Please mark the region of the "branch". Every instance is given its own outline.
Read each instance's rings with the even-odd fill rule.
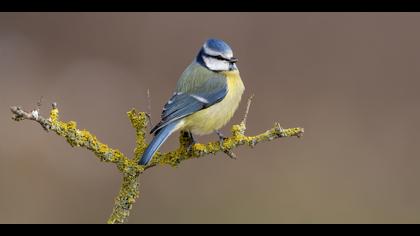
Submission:
[[[238,125],[233,125],[232,130],[232,136],[225,139],[221,142],[212,142],[205,144],[196,143],[189,148],[191,142],[190,137],[187,132],[181,132],[179,139],[180,145],[176,150],[165,153],[157,152],[149,165],[145,166],[137,165],[140,159],[147,146],[146,135],[149,118],[149,114],[145,112],[137,112],[133,109],[127,113],[133,127],[136,131],[136,146],[134,150],[133,157],[129,158],[117,149],[113,149],[102,143],[93,135],[89,131],[77,129],[77,125],[75,121],[64,122],[59,120],[59,112],[56,103],[53,103],[49,118],[45,118],[39,114],[39,108],[30,112],[25,111],[19,107],[15,106],[10,108],[13,115],[12,119],[16,121],[31,120],[38,123],[47,131],[53,131],[58,135],[64,137],[69,144],[73,147],[80,147],[85,148],[93,152],[98,159],[103,162],[115,164],[123,177],[121,188],[115,200],[113,211],[107,223],[124,223],[129,215],[132,206],[140,195],[138,178],[144,171],[156,166],[165,164],[173,166],[177,166],[183,161],[194,158],[198,158],[219,152],[224,152],[230,156],[234,156],[233,151],[237,146],[246,145],[253,147],[260,142],[269,141],[280,138],[296,136],[301,137],[304,132],[303,128],[296,128],[284,129],[276,122],[273,128],[255,136],[245,136],[247,118],[253,95],[248,100],[247,106],[243,121]]]

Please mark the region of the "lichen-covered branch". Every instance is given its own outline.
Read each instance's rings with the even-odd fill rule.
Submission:
[[[108,220],[108,223],[124,223],[129,215],[130,210],[140,194],[138,179],[141,173],[150,168],[158,165],[167,164],[173,166],[177,166],[183,161],[194,158],[198,158],[219,152],[224,152],[230,156],[234,156],[233,151],[237,146],[246,145],[253,147],[257,144],[264,141],[270,141],[278,138],[295,136],[299,137],[303,135],[303,128],[296,128],[284,129],[277,123],[270,129],[265,132],[255,136],[245,136],[246,125],[246,121],[252,97],[248,101],[246,112],[243,120],[240,124],[232,126],[232,136],[220,141],[203,144],[197,143],[191,146],[190,136],[185,132],[181,132],[180,139],[180,147],[173,151],[164,153],[157,152],[152,161],[148,166],[139,166],[138,162],[147,146],[146,135],[149,118],[150,116],[144,112],[137,112],[133,109],[127,113],[132,125],[136,132],[136,146],[134,150],[133,157],[129,158],[117,149],[110,148],[105,144],[101,142],[87,130],[78,130],[76,122],[72,121],[66,122],[60,121],[58,108],[56,103],[54,103],[50,112],[50,118],[45,118],[40,115],[39,108],[30,112],[25,111],[19,107],[10,107],[13,114],[12,118],[16,121],[27,120],[32,120],[38,123],[47,131],[53,131],[58,135],[64,137],[69,144],[73,147],[80,147],[85,148],[93,152],[98,159],[103,162],[116,164],[123,177],[121,188],[116,198],[112,213]]]
[[[19,107],[10,107],[13,114],[12,118],[16,121],[26,120],[32,120],[38,122],[47,131],[53,131],[60,136],[64,137],[69,144],[73,147],[82,147],[92,151],[99,160],[108,163],[114,163],[123,175],[123,182],[119,194],[115,200],[114,209],[108,221],[110,223],[123,223],[129,215],[129,211],[139,194],[138,179],[139,174],[145,169],[137,164],[136,158],[130,159],[117,149],[113,149],[99,141],[96,137],[86,130],[81,130],[77,129],[77,125],[75,121],[65,122],[59,121],[59,112],[56,104],[54,103],[49,118],[45,118],[39,114],[39,110],[35,110],[30,112],[25,111]],[[145,139],[145,129],[147,125],[146,113],[137,113],[133,110],[127,113],[136,132],[136,147],[135,152],[139,156],[146,146]]]
[[[133,204],[134,204],[140,193],[139,188],[138,178],[139,172],[135,175],[131,175],[126,173],[123,174],[123,179],[120,190],[117,197],[116,197],[114,206],[113,211],[107,222],[109,224],[122,224],[128,217]]]

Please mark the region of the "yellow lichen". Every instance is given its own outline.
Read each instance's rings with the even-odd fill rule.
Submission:
[[[206,150],[206,146],[203,144],[197,143],[193,145],[193,149],[199,152],[202,152]]]
[[[50,118],[53,123],[57,122],[59,118],[59,113],[58,109],[55,108],[51,110],[50,114]]]

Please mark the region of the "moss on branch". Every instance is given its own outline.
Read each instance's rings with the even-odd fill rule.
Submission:
[[[113,211],[107,222],[112,224],[117,223],[124,223],[128,218],[131,208],[140,194],[138,178],[141,173],[150,168],[159,165],[164,165],[177,166],[183,161],[194,158],[198,158],[213,154],[220,152],[224,152],[230,156],[234,156],[233,151],[237,146],[246,145],[253,147],[260,142],[269,141],[279,138],[296,136],[300,137],[304,132],[303,128],[296,128],[284,129],[276,122],[274,127],[256,136],[245,136],[246,124],[246,120],[251,102],[250,97],[244,119],[241,123],[232,127],[232,136],[220,141],[203,144],[197,143],[191,146],[190,136],[185,132],[181,132],[179,139],[180,145],[176,150],[164,153],[157,152],[151,162],[148,166],[139,166],[138,162],[147,146],[146,137],[148,122],[148,114],[144,112],[138,112],[134,109],[126,113],[133,127],[136,131],[136,146],[132,157],[130,158],[125,155],[117,149],[110,148],[109,146],[99,141],[96,136],[85,130],[81,130],[77,128],[77,123],[73,121],[65,122],[59,120],[59,110],[54,102],[49,118],[45,118],[40,115],[39,109],[27,112],[18,107],[11,107],[14,121],[31,120],[38,122],[46,131],[53,131],[58,135],[64,137],[69,144],[73,147],[80,147],[85,148],[93,152],[98,159],[103,162],[116,164],[117,168],[122,174],[122,182],[120,190],[115,200]]]

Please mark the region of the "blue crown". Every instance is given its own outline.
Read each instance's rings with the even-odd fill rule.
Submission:
[[[211,50],[217,52],[221,52],[219,53],[224,54],[228,53],[232,54],[232,50],[230,46],[222,40],[211,38],[212,39],[208,39],[204,45],[204,47],[206,47]]]

